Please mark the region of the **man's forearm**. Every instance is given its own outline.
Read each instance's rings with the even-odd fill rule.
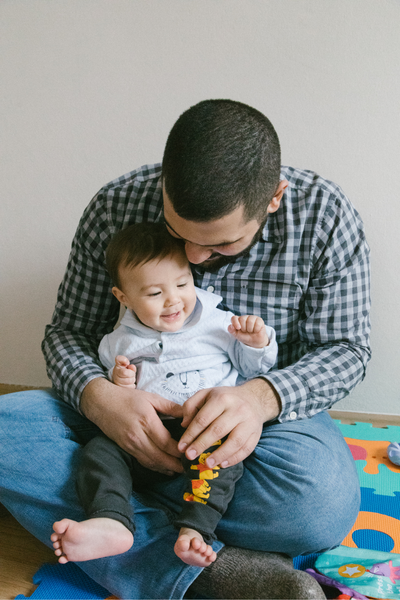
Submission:
[[[107,417],[105,408],[110,407],[112,400],[112,393],[115,386],[104,377],[98,377],[89,382],[84,389],[81,396],[79,408],[83,415],[101,428],[102,420]]]
[[[96,378],[105,378],[104,370],[98,361],[96,349],[96,341],[93,345],[88,338],[77,333],[66,331],[55,325],[47,325],[46,330],[46,335],[41,347],[46,361],[47,373],[54,387],[62,399],[73,406],[76,410],[80,411],[79,404],[81,395],[88,384]]]
[[[262,378],[257,378],[243,384],[243,386],[253,394],[255,400],[259,405],[261,414],[263,415],[263,421],[266,422],[276,419],[281,413],[282,407],[280,396],[270,382]]]

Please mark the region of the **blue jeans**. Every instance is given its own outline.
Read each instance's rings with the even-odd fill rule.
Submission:
[[[351,528],[358,514],[360,499],[358,479],[352,457],[340,432],[327,413],[320,413],[313,418],[284,424],[276,423],[265,426],[259,444],[251,456],[246,459],[243,477],[237,483],[234,497],[216,530],[218,539],[213,545],[217,552],[224,544],[258,550],[285,553],[291,556],[325,550],[340,544]],[[96,426],[73,410],[50,391],[29,391],[0,397],[0,500],[25,528],[51,548],[52,523],[64,517],[82,521],[85,516],[79,504],[75,488],[75,476],[82,445],[99,432]],[[200,572],[200,568],[186,565],[174,554],[173,547],[178,533],[171,524],[179,510],[185,483],[182,476],[169,482],[160,484],[150,493],[132,497],[136,527],[134,546],[123,555],[78,563],[82,570],[120,599],[181,598]]]

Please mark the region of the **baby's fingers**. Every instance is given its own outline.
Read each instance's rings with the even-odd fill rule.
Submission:
[[[254,324],[257,317],[253,316],[245,315],[246,316],[241,316],[239,319],[241,331],[244,333],[253,333],[254,329]]]
[[[136,376],[135,372],[131,371],[131,370],[124,367],[115,367],[113,371],[113,373],[114,377],[118,377],[120,379],[130,379],[135,380]]]
[[[231,325],[227,328],[232,332],[231,328],[233,327],[234,330],[240,330],[241,328],[240,322],[238,316],[234,315],[231,319]]]
[[[130,364],[130,362],[127,357],[121,355],[117,355],[119,356],[116,356],[115,361],[116,366],[119,366],[127,368]]]
[[[263,319],[259,317],[256,317],[253,330],[254,333],[258,333],[264,330],[265,329],[265,325]]]

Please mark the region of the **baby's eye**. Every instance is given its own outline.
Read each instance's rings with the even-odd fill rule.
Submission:
[[[149,297],[153,297],[157,296],[161,294],[160,290],[159,292],[155,292],[155,293],[148,294]]]
[[[177,287],[181,288],[186,286],[188,284],[186,283],[182,283],[184,284],[179,284]]]

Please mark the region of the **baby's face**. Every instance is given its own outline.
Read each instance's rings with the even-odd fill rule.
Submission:
[[[163,332],[175,332],[179,330],[195,308],[196,300],[196,294],[192,275],[186,257],[182,254],[178,253],[172,256],[168,256],[160,261],[154,260],[133,268],[126,267],[120,269],[120,276],[123,292],[121,301],[134,312],[142,323],[155,330]]]

